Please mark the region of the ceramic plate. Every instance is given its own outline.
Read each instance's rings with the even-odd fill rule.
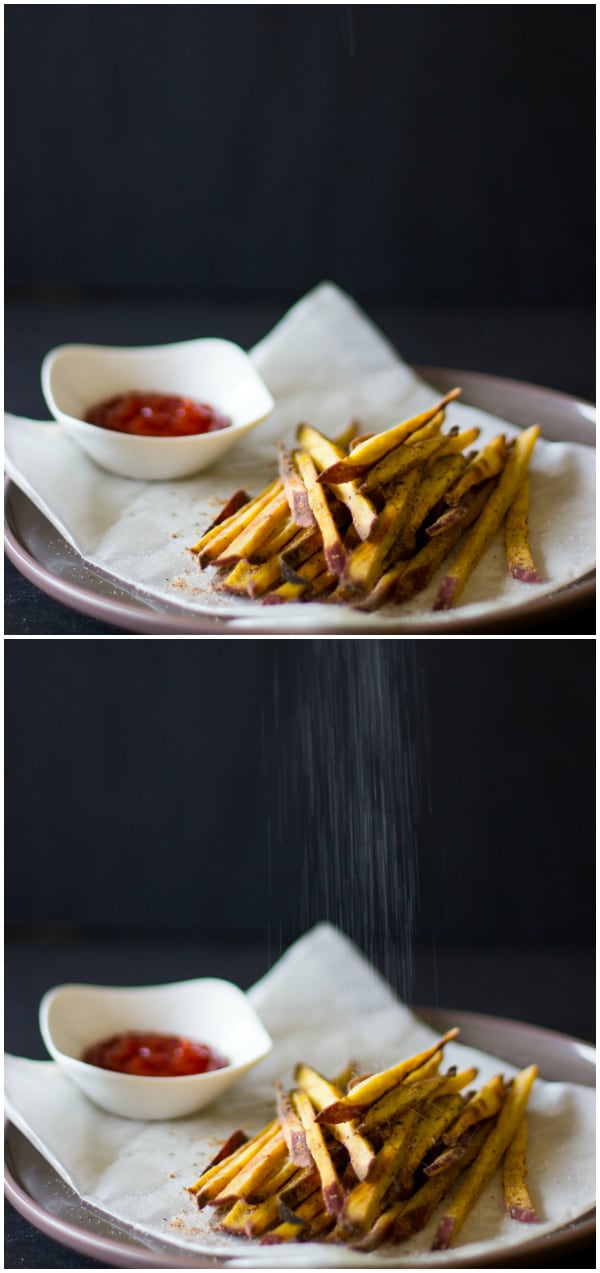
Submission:
[[[79,1253],[119,1268],[226,1268],[227,1263],[201,1255],[197,1258],[167,1243],[152,1242],[147,1245],[85,1206],[20,1132],[9,1124],[5,1144],[5,1194],[15,1208],[37,1228],[52,1238]],[[534,1054],[543,1078],[556,1081],[571,1081],[593,1087],[595,1080],[595,1053],[591,1046],[564,1035],[512,1021],[476,1014],[437,1009],[417,1009],[418,1014],[440,1033],[452,1025],[460,1026],[462,1042],[499,1056],[518,1066],[527,1065]],[[492,1251],[485,1260],[470,1260],[466,1248],[457,1248],[453,1258],[444,1260],[444,1267],[522,1267],[532,1260],[539,1266],[540,1258],[559,1258],[578,1247],[592,1242],[595,1231],[595,1217],[592,1213],[554,1233],[537,1239],[533,1238],[510,1248],[510,1258],[503,1258],[502,1250]],[[431,1264],[423,1267],[441,1267],[432,1255]]]
[[[230,627],[226,618],[206,615],[193,615],[176,606],[171,607],[130,592],[88,566],[18,488],[9,481],[6,492],[5,543],[7,554],[19,570],[38,587],[64,604],[96,619],[136,634],[240,636],[240,628]],[[458,382],[463,388],[463,402],[502,416],[513,424],[526,426],[540,416],[544,421],[544,434],[549,440],[577,442],[595,447],[595,410],[592,405],[555,391],[515,381],[454,369],[419,367],[415,371],[444,394]],[[437,621],[428,618],[426,633],[526,631],[531,622],[548,621],[592,604],[595,593],[595,576],[588,576],[550,595],[510,607],[475,621],[461,615],[460,608]],[[410,626],[401,620],[381,628],[375,615],[368,635],[416,634],[420,631],[413,618]],[[333,614],[330,627],[319,626],[319,635],[347,635],[347,629],[337,627]],[[264,634],[263,630],[244,625],[244,635]],[[286,627],[285,635],[295,635],[294,630]],[[301,635],[311,635],[304,628]]]

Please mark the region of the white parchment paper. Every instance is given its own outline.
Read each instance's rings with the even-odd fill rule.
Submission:
[[[275,631],[300,626],[309,630],[331,623],[331,608],[325,604],[262,607],[260,602],[229,597],[212,589],[213,570],[201,572],[188,550],[213,518],[221,503],[240,486],[257,495],[276,473],[275,440],[293,441],[297,423],[306,420],[332,437],[352,419],[360,421],[364,431],[378,431],[431,405],[440,395],[419,379],[348,296],[331,284],[322,284],[300,301],[250,354],[276,401],[274,413],[213,468],[190,479],[152,483],[123,479],[104,472],[89,459],[56,423],[41,423],[7,415],[5,427],[6,472],[70,543],[92,565],[155,604],[223,615],[242,628],[248,620]],[[593,450],[580,444],[550,443],[541,437],[536,445],[531,467],[531,545],[544,583],[525,586],[507,575],[501,531],[462,594],[460,613],[474,618],[548,594],[591,572],[595,562],[595,470]],[[479,446],[500,431],[514,437],[519,431],[507,422],[459,402],[448,409],[447,424],[480,427]],[[437,593],[443,566],[425,591],[401,607],[387,607],[376,615],[377,625],[402,618],[423,625]],[[336,606],[335,622],[351,631],[367,631],[373,626],[374,617]]]
[[[396,999],[389,987],[342,934],[323,923],[297,942],[249,994],[275,1044],[272,1052],[256,1069],[210,1109],[194,1117],[165,1123],[145,1123],[113,1117],[94,1107],[52,1062],[35,1062],[8,1055],[5,1065],[7,1115],[85,1201],[144,1237],[234,1259],[252,1267],[346,1267],[418,1266],[428,1255],[438,1216],[424,1231],[399,1248],[384,1248],[370,1256],[312,1243],[262,1248],[259,1243],[227,1237],[209,1229],[210,1207],[200,1212],[185,1191],[216,1151],[216,1145],[237,1126],[255,1132],[272,1117],[274,1078],[291,1081],[294,1065],[302,1059],[327,1072],[335,1072],[351,1057],[367,1069],[385,1066],[428,1045],[436,1036]],[[504,1219],[501,1175],[492,1182],[462,1230],[460,1242],[470,1256],[483,1255],[554,1230],[584,1214],[594,1205],[594,1090],[574,1084],[537,1081],[530,1099],[529,1174],[531,1195],[542,1222],[532,1227]],[[477,1064],[482,1081],[498,1072],[514,1074],[514,1066],[454,1042],[444,1051],[449,1065]],[[439,1252],[439,1263],[453,1257]]]

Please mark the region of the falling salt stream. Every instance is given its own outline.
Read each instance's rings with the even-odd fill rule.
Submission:
[[[294,891],[294,928],[299,934],[320,920],[329,920],[350,936],[403,997],[410,1000],[414,971],[414,939],[419,890],[418,867],[418,821],[427,792],[423,788],[426,717],[424,688],[412,643],[347,641],[296,643],[292,715],[286,726],[286,743],[277,759],[276,797],[270,833],[269,873],[276,869],[277,847],[290,844],[290,813],[296,821],[293,842],[301,845]],[[283,669],[276,665],[275,697],[277,701]]]

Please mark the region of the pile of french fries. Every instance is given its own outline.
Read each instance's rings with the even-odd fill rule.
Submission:
[[[426,1050],[377,1074],[359,1075],[350,1068],[331,1082],[305,1063],[297,1066],[292,1091],[277,1085],[276,1117],[249,1140],[242,1131],[235,1131],[190,1190],[200,1208],[209,1205],[215,1209],[216,1227],[226,1233],[258,1239],[267,1244],[313,1240],[347,1244],[369,1252],[385,1242],[399,1243],[423,1229],[444,1198],[455,1189],[436,1229],[432,1250],[449,1248],[498,1167],[502,1164],[506,1215],[521,1222],[538,1221],[526,1184],[527,1101],[538,1067],[524,1069],[508,1082],[498,1074],[475,1092],[465,1091],[477,1076],[476,1068],[442,1070],[444,1045],[459,1033],[455,1028]]]
[[[440,585],[434,610],[454,608],[469,578],[504,521],[507,565],[512,577],[527,583],[540,582],[528,541],[529,463],[540,428],[532,425],[510,443],[500,434],[476,452],[469,452],[480,432],[476,427],[442,433],[446,406],[461,393],[457,388],[426,411],[379,434],[356,436],[358,426],[353,425],[333,442],[306,423],[297,428],[298,447],[291,453],[279,444],[279,476],[255,498],[237,490],[192,550],[202,568],[213,566],[219,571],[215,587],[229,594],[262,599],[264,605],[316,600],[346,604],[368,611],[407,601],[424,589],[443,562],[458,548]]]

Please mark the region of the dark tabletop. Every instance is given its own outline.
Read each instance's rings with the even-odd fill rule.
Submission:
[[[56,297],[26,294],[9,297],[6,310],[5,405],[12,413],[43,419],[48,417],[39,382],[40,362],[49,348],[69,341],[132,345],[166,342],[217,334],[249,347],[268,332],[294,298],[207,300],[191,292],[187,295],[73,295]],[[516,308],[400,305],[362,296],[358,299],[408,362],[478,371],[542,384],[592,401],[594,397],[595,336],[593,311],[584,308],[523,306]],[[6,615],[6,635],[123,635],[123,631],[86,617],[43,594],[7,562],[5,581]],[[595,633],[595,611],[591,605],[561,619],[526,625],[528,635],[585,635]]]
[[[264,936],[175,936],[171,934],[125,939],[121,934],[90,935],[74,932],[61,938],[9,932],[5,959],[6,979],[5,1047],[10,1052],[42,1060],[46,1056],[37,1025],[37,1006],[42,995],[51,985],[75,979],[107,984],[149,984],[205,975],[222,976],[248,988],[280,954]],[[535,948],[505,944],[462,946],[422,940],[416,943],[412,1002],[504,1015],[591,1040],[594,1029],[594,963],[592,950],[569,945]],[[7,1203],[5,1231],[5,1267],[30,1269],[107,1267],[68,1250],[34,1229]],[[528,1266],[550,1268],[596,1268],[594,1252],[590,1244],[555,1261],[545,1261]]]

